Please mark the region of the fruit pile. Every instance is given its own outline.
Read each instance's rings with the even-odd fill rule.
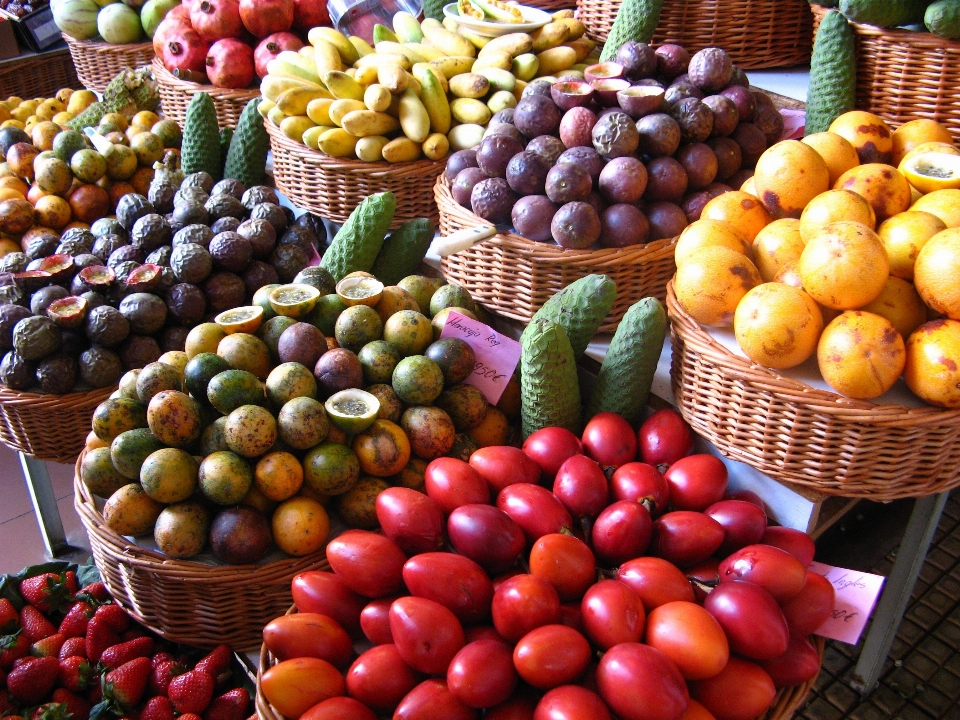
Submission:
[[[21,18],[34,11],[47,5],[47,0],[27,0],[25,3],[20,0],[0,0],[0,8],[14,17]]]
[[[494,39],[475,35],[461,27],[452,30],[432,18],[419,23],[410,13],[396,13],[392,29],[380,24],[373,27],[374,48],[358,37],[348,37],[327,27],[309,31],[310,46],[284,52],[268,64],[268,73],[261,86],[261,112],[288,137],[334,157],[356,157],[365,161],[412,161],[424,156],[437,161],[450,151],[473,147],[480,141],[484,127],[496,112],[515,107],[529,79],[565,72],[591,55],[595,44],[583,37],[586,27],[565,10],[552,21],[533,33],[513,33]]]
[[[932,120],[914,120],[892,131],[881,118],[860,110],[838,116],[828,131],[774,145],[758,159],[755,174],[740,191],[715,198],[704,207],[700,219],[684,230],[677,243],[675,290],[680,304],[697,322],[715,327],[732,326],[741,350],[753,361],[772,368],[793,368],[815,355],[823,379],[837,392],[858,399],[873,399],[886,393],[902,375],[909,389],[926,403],[941,407],[960,407],[960,295],[956,279],[960,273],[960,152],[952,145],[950,132]]]
[[[517,233],[536,242],[556,242],[563,248],[623,247],[676,236],[690,222],[697,219],[704,205],[715,196],[740,187],[767,146],[779,140],[783,130],[783,119],[766,94],[750,91],[745,77],[721,48],[708,48],[691,55],[679,45],[664,44],[655,50],[645,43],[627,42],[616,53],[616,61],[586,66],[582,79],[535,80],[525,87],[517,107],[494,114],[478,148],[459,151],[448,159],[446,173],[455,201],[492,223],[512,223]]]
[[[147,0],[143,2],[123,2],[100,3],[90,0],[55,0],[51,4],[53,11],[53,19],[58,29],[67,36],[76,40],[97,40],[112,44],[126,44],[143,42],[153,37],[156,29],[169,11],[180,4],[180,0]]]
[[[58,718],[85,720],[89,717],[137,717],[147,720],[173,720],[175,716],[206,720],[245,720],[251,696],[245,688],[232,686],[232,654],[225,644],[196,660],[196,653],[184,653],[154,637],[111,600],[103,583],[98,581],[79,588],[76,571],[34,573],[30,567],[19,575],[27,575],[12,592],[13,597],[0,597],[0,713],[16,720],[52,720]]]
[[[267,61],[285,50],[296,50],[303,47],[303,38],[311,28],[330,25],[325,0],[188,0],[168,12],[152,35],[154,50],[168,71],[183,79],[225,88],[245,88],[264,75]]]
[[[286,718],[371,718],[392,712],[394,718],[478,718],[482,708],[498,717],[578,717],[674,720],[686,717],[750,720],[767,711],[779,688],[810,681],[819,672],[819,655],[809,637],[833,611],[834,591],[828,580],[806,569],[814,555],[814,543],[804,532],[768,525],[761,501],[751,493],[727,494],[726,466],[713,455],[691,455],[694,437],[675,410],[661,410],[636,429],[615,413],[595,415],[580,437],[562,428],[544,428],[529,436],[522,447],[492,446],[476,450],[468,461],[436,458],[425,469],[425,494],[399,486],[382,491],[375,504],[381,532],[349,530],[326,545],[332,572],[307,572],[293,579],[292,593],[299,612],[275,619],[264,628],[264,643],[276,661],[260,676],[260,688],[273,707]],[[352,638],[364,638],[374,645],[355,658]]]

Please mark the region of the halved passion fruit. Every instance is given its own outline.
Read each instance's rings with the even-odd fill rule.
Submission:
[[[116,279],[116,272],[111,268],[104,265],[94,265],[81,269],[78,273],[82,280],[94,290],[98,290],[103,289],[111,285]]]
[[[344,278],[336,285],[336,293],[347,306],[361,305],[375,306],[379,301],[382,295],[384,287],[383,283],[373,277],[353,276]]]
[[[899,169],[913,187],[925,194],[936,190],[960,188],[960,156],[943,152],[932,151],[918,154],[904,159],[900,164]]]
[[[25,292],[30,294],[51,283],[51,273],[41,270],[25,270],[13,275],[15,284]]]
[[[152,263],[144,263],[132,271],[126,278],[125,283],[127,287],[136,292],[150,292],[156,289],[160,286],[162,279],[163,267]]]
[[[320,291],[311,285],[301,284],[287,284],[274,288],[268,296],[268,300],[273,310],[279,315],[298,318],[308,314],[314,307],[320,295]]]
[[[353,388],[339,391],[326,400],[324,406],[331,423],[344,432],[351,435],[362,432],[370,427],[377,418],[380,406],[378,398],[371,393],[358,389]]]
[[[263,308],[258,305],[251,305],[226,310],[217,315],[214,320],[227,334],[240,333],[246,333],[253,334],[258,330],[263,320],[264,314]]]
[[[88,303],[86,299],[78,296],[69,296],[53,301],[46,309],[47,316],[58,326],[65,329],[75,328],[82,324],[86,318]]]
[[[50,255],[41,259],[38,269],[50,273],[51,281],[55,283],[59,283],[69,279],[75,272],[73,256],[65,253]]]

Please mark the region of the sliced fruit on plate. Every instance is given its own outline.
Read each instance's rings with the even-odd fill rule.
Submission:
[[[461,15],[490,22],[521,23],[525,21],[520,9],[501,0],[458,0],[458,9]]]
[[[273,289],[268,296],[268,301],[276,314],[297,318],[308,314],[314,307],[320,295],[319,290],[311,285],[301,284],[286,284]]]
[[[380,403],[377,397],[370,393],[359,389],[346,389],[336,393],[326,400],[324,406],[331,423],[344,432],[352,435],[362,432],[370,427],[376,419],[380,408]]]
[[[260,305],[251,305],[226,310],[218,314],[214,320],[227,334],[240,333],[254,333],[260,326],[263,320],[264,310]]]
[[[960,188],[960,156],[943,152],[925,152],[905,159],[901,164],[900,169],[912,186],[925,194],[936,190]]]

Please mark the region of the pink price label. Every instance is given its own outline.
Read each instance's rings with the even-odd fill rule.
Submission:
[[[816,630],[816,634],[824,637],[853,645],[857,643],[875,606],[886,578],[878,575],[812,562],[808,569],[823,576],[830,581],[835,590],[835,604],[832,616]]]
[[[474,371],[464,382],[478,387],[491,404],[497,404],[520,359],[521,350],[520,343],[499,333],[489,326],[452,311],[448,316],[440,337],[445,338],[458,338],[468,343],[474,351],[476,361]]]

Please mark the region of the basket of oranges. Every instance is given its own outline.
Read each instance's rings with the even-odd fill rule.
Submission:
[[[756,174],[744,189],[715,198],[679,238],[676,247],[677,272],[668,289],[667,306],[672,323],[672,383],[679,409],[690,424],[727,455],[778,479],[828,494],[884,501],[942,492],[960,485],[960,247],[960,189],[943,180],[958,153],[948,143],[919,142],[932,134],[910,129],[898,138],[878,116],[856,111],[835,120],[830,132],[773,145],[757,163]]]

